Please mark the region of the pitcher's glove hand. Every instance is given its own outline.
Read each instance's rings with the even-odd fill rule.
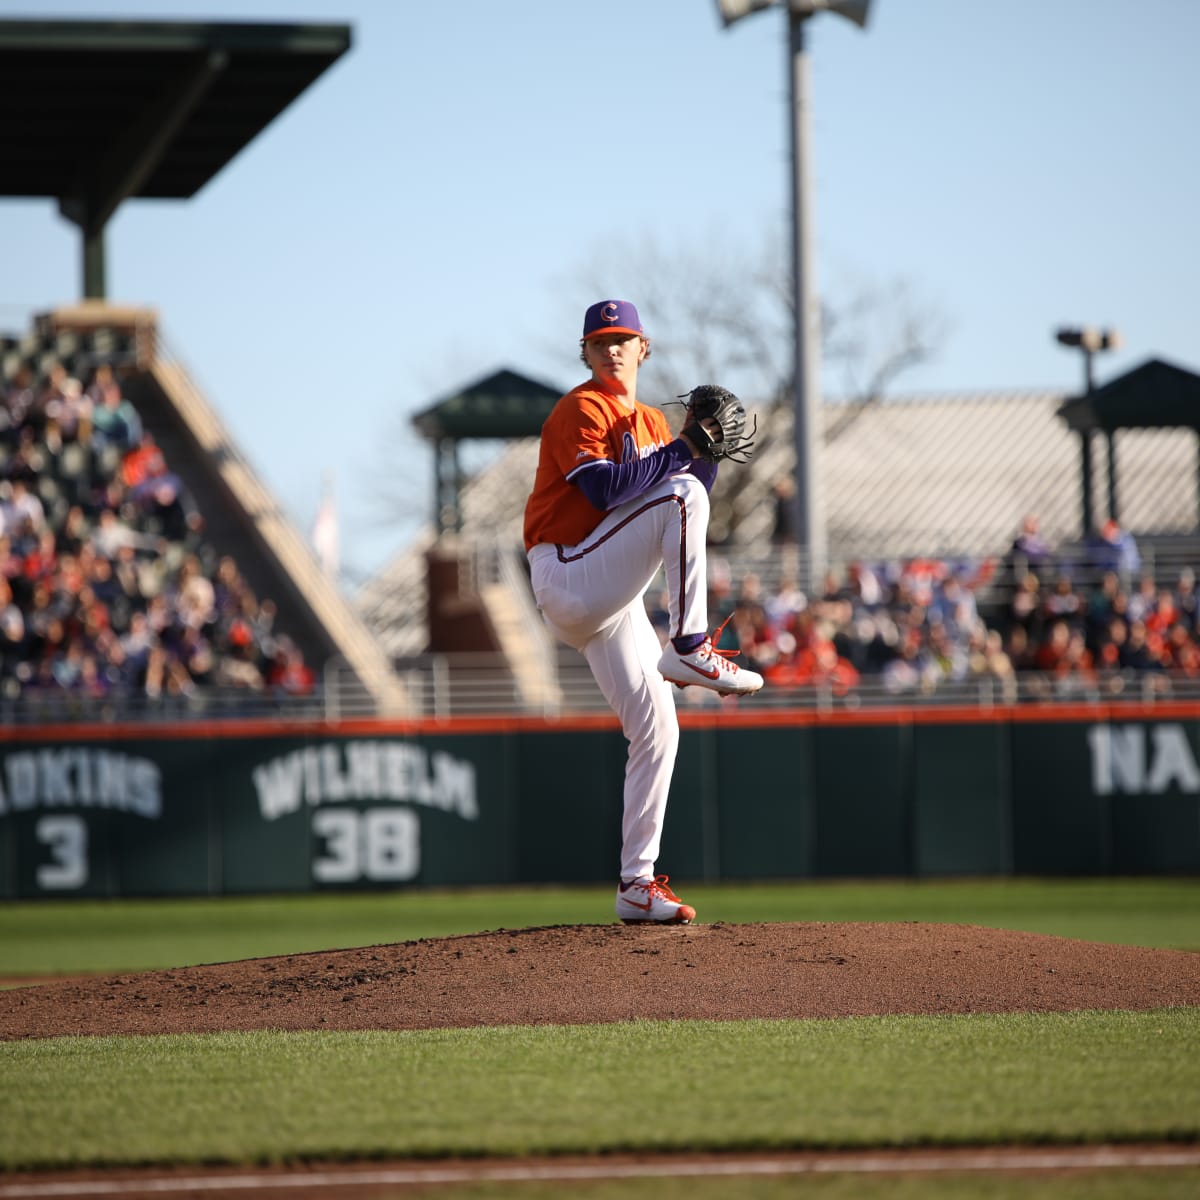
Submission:
[[[681,433],[693,443],[702,457],[714,462],[726,459],[742,463],[749,462],[753,455],[753,440],[757,426],[756,420],[749,434],[746,433],[746,410],[740,399],[727,389],[716,385],[701,385],[679,398],[685,403],[687,413]]]

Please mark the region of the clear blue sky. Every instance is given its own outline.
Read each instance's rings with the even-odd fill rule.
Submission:
[[[602,7],[573,0],[191,0],[186,4],[137,0],[0,0],[0,16],[347,22],[353,49],[190,202],[128,202],[109,226],[109,298],[156,307],[173,349],[197,377],[247,457],[302,530],[309,529],[326,472],[336,481],[347,586],[384,563],[430,516],[431,449],[410,430],[410,416],[465,383],[504,366],[566,388],[580,377],[576,346],[582,309],[596,298],[579,287],[597,261],[608,260],[608,294],[628,296],[639,243],[730,253],[759,246],[764,228],[789,229],[786,18],[775,8],[723,29],[714,0],[611,0]],[[1194,0],[874,0],[866,31],[827,13],[808,22],[812,69],[815,266],[819,291],[834,297],[847,280],[903,280],[949,320],[936,358],[900,379],[901,392],[1079,387],[1083,362],[1052,338],[1062,323],[1118,327],[1126,347],[1096,361],[1101,382],[1155,355],[1200,371],[1200,155],[1199,3]],[[79,238],[51,201],[0,201],[0,329],[24,330],[31,314],[79,297]],[[406,480],[407,509],[382,504],[382,478]]]

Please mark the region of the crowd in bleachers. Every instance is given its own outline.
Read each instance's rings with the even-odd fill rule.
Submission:
[[[729,560],[710,555],[709,620],[726,624],[718,646],[763,675],[773,690],[819,689],[844,699],[869,686],[897,698],[945,694],[948,684],[976,685],[970,693],[1001,701],[1098,698],[1167,691],[1182,680],[1200,680],[1200,590],[1190,567],[1161,580],[1142,566],[1136,543],[1115,521],[1107,521],[1085,545],[1060,552],[1040,539],[1036,517],[1028,518],[1007,552],[979,560],[914,557],[880,562],[852,561],[807,592],[788,576],[766,590],[755,572],[736,577]],[[666,636],[665,594],[652,591],[647,603],[661,636]]]
[[[52,709],[111,701],[123,711],[194,710],[216,698],[308,696],[316,691],[313,673],[296,644],[276,628],[276,606],[249,588],[232,556],[218,554],[206,540],[204,517],[123,390],[121,374],[101,361],[77,378],[61,363],[36,376],[27,362],[0,380],[0,701]],[[1006,551],[987,559],[855,560],[808,587],[785,575],[769,584],[714,547],[709,560],[709,607],[712,624],[726,623],[718,646],[763,675],[776,695],[815,689],[848,699],[868,688],[899,699],[945,693],[949,684],[967,684],[998,701],[1083,698],[1170,691],[1180,680],[1200,680],[1200,589],[1190,567],[1163,578],[1142,567],[1137,544],[1112,520],[1081,547],[1055,548],[1042,538],[1036,517],[1029,516]],[[646,598],[653,618],[666,637],[665,597],[653,590]]]
[[[218,555],[206,540],[203,516],[123,390],[120,374],[101,362],[79,379],[59,362],[40,377],[23,363],[0,386],[0,701],[45,702],[46,711],[119,700],[123,706],[193,707],[207,698],[224,694],[305,695],[314,690],[313,676],[295,642],[275,628],[275,605],[249,588],[233,557]]]

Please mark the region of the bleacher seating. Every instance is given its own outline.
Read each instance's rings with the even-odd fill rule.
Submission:
[[[829,433],[823,461],[830,556],[825,571],[813,572],[794,548],[773,542],[774,485],[791,471],[791,415],[785,408],[764,414],[760,451],[750,468],[725,467],[714,491],[710,573],[728,581],[710,599],[715,614],[750,576],[766,597],[775,597],[793,580],[822,614],[816,640],[831,640],[861,669],[857,684],[838,697],[827,678],[778,673],[755,704],[809,704],[948,699],[995,703],[1013,688],[1023,698],[1160,692],[1159,676],[1174,669],[1160,661],[1150,674],[1099,662],[1102,646],[1092,645],[1093,666],[1057,680],[1020,659],[1015,684],[985,665],[1003,663],[988,635],[1009,655],[1010,606],[1026,565],[1008,551],[1026,513],[1037,512],[1055,553],[1052,567],[1041,569],[1036,588],[1038,605],[1049,601],[1062,574],[1084,601],[1101,584],[1103,572],[1079,537],[1079,442],[1056,414],[1065,396],[1048,391],[944,397],[902,397],[853,410],[831,403],[822,412]],[[1122,513],[1137,530],[1143,572],[1169,589],[1200,562],[1196,525],[1195,433],[1182,430],[1124,430],[1114,437]],[[977,645],[966,639],[954,663],[916,673],[905,686],[897,669],[886,684],[880,667],[894,650],[879,639],[900,636],[894,618],[820,599],[845,587],[847,567],[858,563],[875,573],[889,594],[911,560],[932,560],[939,575],[966,580],[981,619]],[[401,665],[427,688],[438,653],[422,653],[426,643],[422,555],[433,534],[429,530],[360,592],[359,609]],[[522,512],[536,463],[537,441],[515,440],[466,484],[461,495],[463,543],[493,552],[498,544],[520,555]],[[555,650],[563,704],[603,708],[577,654]],[[489,682],[463,671],[457,704],[488,706]],[[794,631],[776,629],[757,664],[764,667],[793,653]],[[1098,494],[1108,489],[1108,447],[1096,438],[1091,460]],[[1174,693],[1200,685],[1175,672]],[[931,659],[926,620],[916,648]],[[976,674],[962,665],[973,658]]]
[[[207,541],[203,513],[121,392],[137,373],[137,333],[102,327],[80,330],[56,329],[0,338],[0,573],[4,636],[0,661],[0,704],[8,721],[44,720],[58,717],[235,713],[278,710],[277,701],[317,695],[318,682],[295,640],[275,624],[276,604],[249,588],[235,560]],[[100,420],[102,414],[120,403],[121,420]]]

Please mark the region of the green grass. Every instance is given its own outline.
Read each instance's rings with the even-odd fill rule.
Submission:
[[[719,1147],[928,1145],[1009,1141],[1200,1140],[1200,1009],[1156,1012],[713,1024],[692,1022],[392,1033],[239,1034],[150,1038],[57,1039],[0,1045],[0,1169],[85,1163],[251,1161],[309,1158]],[[0,905],[0,977],[141,970],[498,929],[611,921],[611,888],[591,886],[273,897],[11,903]],[[1118,943],[1200,951],[1200,879],[1058,880],[1054,879],[705,884],[675,881],[705,921],[929,921],[976,924]],[[771,1200],[802,1191],[821,1200],[893,1198],[1170,1200],[1200,1194],[1200,1170],[1101,1171],[1041,1178],[1011,1173],[888,1178],[842,1176],[781,1179],[613,1181],[571,1185],[569,1193],[597,1200],[626,1200],[652,1189],[659,1200]],[[481,1184],[419,1192],[447,1200],[561,1196],[563,1184]]]
[[[357,894],[143,900],[19,902],[0,905],[0,978],[27,975],[132,971],[400,941],[492,929],[611,921],[611,887],[474,889]],[[1047,880],[1004,879],[957,881],[806,882],[770,884],[697,884],[678,880],[680,893],[698,908],[701,921],[928,921],[975,924],[1126,944],[1200,951],[1200,879]]]
[[[721,1150],[1197,1139],[1200,1129],[1200,1009],[1136,1012],[768,1022],[641,1022],[597,1026],[374,1033],[258,1033],[33,1041],[0,1046],[0,1165],[10,1169],[99,1163],[266,1162],[300,1158],[587,1153],[601,1151]]]

